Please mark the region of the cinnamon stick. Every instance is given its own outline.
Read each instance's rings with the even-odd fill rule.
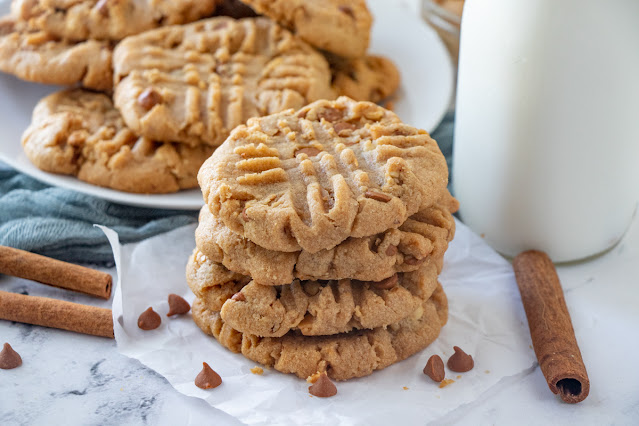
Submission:
[[[564,297],[561,285],[553,263],[545,253],[537,251],[528,251],[518,255],[513,262],[515,274],[528,321],[534,349],[541,369],[552,392],[559,395],[566,403],[577,403],[582,401],[588,396],[590,385],[588,375],[580,352]]]
[[[112,286],[112,279],[109,274],[99,271],[21,250],[0,245],[0,273],[39,282],[45,284],[91,295],[106,299],[110,298]]]
[[[55,328],[91,335],[114,338],[112,311],[108,309],[48,298],[32,296],[0,291],[0,319]]]

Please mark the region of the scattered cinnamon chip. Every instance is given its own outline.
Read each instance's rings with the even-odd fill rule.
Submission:
[[[386,252],[385,252],[387,256],[393,256],[397,254],[397,247],[393,245],[390,245],[386,250]]]
[[[454,346],[455,353],[448,359],[447,365],[450,370],[457,372],[466,372],[470,370],[474,367],[474,363],[473,359],[471,355],[465,353],[462,349],[457,346]]]
[[[262,375],[264,371],[263,368],[259,367],[260,366],[256,366],[250,369],[251,373],[255,374],[256,375]]]
[[[440,383],[439,388],[443,388],[455,382],[455,380],[449,379],[445,379]]]
[[[394,275],[382,281],[372,283],[373,286],[378,289],[390,289],[394,287],[398,282],[398,278],[397,274]]]
[[[411,255],[404,257],[404,263],[407,265],[411,265],[411,266],[420,264],[420,263],[424,262],[426,258],[420,259],[418,259],[413,256],[409,256]]]
[[[153,310],[152,307],[150,307],[140,315],[138,319],[138,327],[141,329],[146,331],[155,329],[159,327],[161,323],[161,319],[160,315]]]
[[[428,360],[426,365],[423,370],[423,373],[436,382],[442,382],[445,377],[445,371],[443,361],[439,355],[432,355]]]
[[[237,293],[235,293],[231,298],[232,300],[237,301],[246,301],[246,299],[243,293],[239,292]]]
[[[317,155],[321,152],[319,149],[312,147],[306,147],[296,150],[294,155],[296,156],[299,154],[305,154],[309,157],[313,157]]]
[[[205,362],[203,362],[203,367],[200,373],[196,377],[194,382],[196,386],[202,389],[210,389],[215,388],[222,384],[222,380],[220,376]]]
[[[148,110],[152,109],[155,105],[162,103],[163,99],[161,95],[156,91],[152,88],[148,88],[139,95],[137,100],[139,105],[144,109]]]
[[[331,397],[337,394],[337,388],[328,377],[326,373],[322,372],[316,382],[309,387],[309,393],[314,396],[319,397]]]
[[[186,314],[190,309],[190,305],[185,299],[180,296],[176,294],[170,294],[168,297],[169,311],[166,316],[181,315]]]
[[[351,131],[357,129],[357,125],[350,123],[343,122],[339,122],[335,124],[334,124],[333,128],[338,135],[341,135],[342,132],[347,131]]]
[[[18,367],[22,365],[22,360],[20,355],[13,349],[9,343],[4,343],[3,349],[0,353],[0,369],[13,369]]]
[[[343,117],[343,113],[341,110],[334,108],[328,108],[317,114],[319,119],[324,119],[330,122],[335,122],[342,119]]]
[[[366,198],[370,198],[376,200],[376,201],[385,202],[385,203],[391,201],[392,197],[384,193],[379,192],[375,191],[366,191],[364,195],[365,195]]]

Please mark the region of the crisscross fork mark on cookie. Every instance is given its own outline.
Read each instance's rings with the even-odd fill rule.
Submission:
[[[427,259],[436,264],[441,271],[444,254],[454,235],[455,223],[449,209],[456,210],[456,201],[447,191],[444,198],[436,204],[410,217],[397,229],[391,229],[369,237],[349,238],[333,248],[311,253],[303,250],[296,252],[280,252],[266,249],[237,234],[227,227],[210,212],[208,206],[204,206],[200,212],[199,225],[195,233],[196,245],[212,261],[224,264],[229,269],[251,277],[260,285],[281,285],[291,283],[294,279],[309,280],[336,280],[350,278],[365,281],[380,281],[398,272],[408,272],[416,270]]]
[[[287,252],[303,250],[313,253],[333,247],[349,237],[365,237],[399,227],[409,216],[439,200],[446,189],[447,169],[445,160],[435,141],[424,131],[403,124],[396,115],[372,103],[354,101],[343,97],[335,101],[317,101],[298,112],[290,111],[250,120],[247,125],[238,127],[201,169],[198,178],[205,200],[214,214],[233,231],[267,249]]]
[[[266,18],[249,18],[238,20],[225,17],[217,17],[186,25],[161,28],[125,39],[115,50],[114,63],[116,87],[114,99],[129,127],[141,135],[157,140],[187,143],[193,145],[204,143],[214,146],[221,144],[231,130],[251,117],[261,116],[291,108],[298,108],[316,99],[336,97],[330,86],[330,73],[326,60],[305,43]],[[144,102],[151,93],[153,102]]]
[[[365,376],[407,358],[426,347],[436,339],[448,316],[448,302],[442,289],[439,285],[432,296],[422,304],[421,317],[410,317],[388,327],[382,327],[370,330],[361,330],[329,336],[304,336],[292,332],[280,338],[262,337],[237,331],[224,322],[218,313],[207,309],[200,299],[196,299],[192,308],[194,321],[204,332],[215,337],[221,344],[234,352],[240,352],[249,359],[284,373],[292,373],[301,378],[305,378],[319,371],[324,371],[334,380],[346,380],[352,378]]]

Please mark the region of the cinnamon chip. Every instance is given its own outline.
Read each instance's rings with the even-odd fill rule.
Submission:
[[[158,328],[161,324],[161,319],[160,315],[153,310],[152,307],[150,307],[140,315],[138,319],[138,327],[141,329],[146,331],[151,330]]]
[[[343,5],[340,5],[338,8],[340,11],[348,15],[353,19],[355,19],[355,17],[353,9],[351,7]]]
[[[319,119],[324,119],[330,122],[335,122],[341,120],[343,117],[343,113],[341,110],[334,108],[327,108],[317,115]]]
[[[9,343],[4,343],[3,349],[0,353],[0,369],[13,369],[18,367],[22,365],[22,360],[20,355],[13,349]]]
[[[305,154],[309,157],[313,157],[317,155],[321,152],[319,149],[312,147],[305,147],[299,149],[295,151],[295,157],[299,154]]]
[[[326,373],[322,372],[319,376],[317,380],[309,388],[309,393],[314,396],[319,397],[331,397],[337,394],[337,388],[328,377]]]
[[[143,109],[148,110],[152,109],[156,105],[162,103],[163,99],[161,95],[156,91],[152,88],[148,88],[138,96],[137,102]]]
[[[169,311],[166,316],[180,315],[185,314],[190,310],[190,305],[185,299],[180,296],[176,294],[170,294],[168,297]]]
[[[391,201],[392,198],[388,195],[380,192],[372,191],[366,191],[364,195],[365,195],[366,198],[370,198],[376,200],[376,201],[385,202],[385,203]]]
[[[196,386],[202,389],[210,389],[215,388],[222,384],[222,380],[220,376],[205,362],[203,362],[203,367],[200,373],[196,377],[194,382]]]
[[[340,136],[342,132],[347,131],[351,131],[357,129],[357,125],[350,123],[342,122],[340,122],[333,125],[335,132]]]
[[[474,367],[474,361],[471,355],[465,353],[462,349],[457,346],[454,346],[455,353],[448,359],[447,365],[449,369],[455,372],[466,372],[470,370]]]
[[[397,247],[393,245],[390,245],[386,250],[385,252],[387,256],[393,256],[397,254]]]
[[[398,278],[397,274],[394,275],[382,281],[373,283],[373,286],[378,289],[390,289],[396,286],[398,282]]]
[[[436,382],[442,382],[445,377],[445,371],[443,361],[439,355],[432,355],[428,360],[426,365],[422,372]]]
[[[235,301],[241,301],[239,302],[246,301],[246,299],[243,293],[240,292],[236,293],[230,298]]]
[[[242,211],[241,216],[242,214],[242,220],[243,218],[244,222],[248,222],[250,219],[247,214],[246,212],[246,208],[245,207]]]

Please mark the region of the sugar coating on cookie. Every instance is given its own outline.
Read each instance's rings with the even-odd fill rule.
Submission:
[[[366,0],[244,0],[244,2],[260,13],[266,15],[294,32],[307,42],[320,49],[345,57],[351,57],[355,58],[364,56],[369,45],[372,22],[372,17],[366,5]]]
[[[93,40],[77,43],[68,42],[57,38],[45,32],[29,28],[24,22],[19,22],[12,16],[0,17],[0,71],[14,75],[19,78],[28,81],[46,84],[65,85],[73,85],[80,84],[89,89],[105,91],[111,89],[113,84],[112,61],[112,47],[107,43]]]
[[[46,97],[39,102],[34,110],[32,122],[23,135],[22,145],[27,157],[39,168],[48,172],[73,175],[88,183],[134,193],[167,193],[197,186],[196,176],[200,166],[214,149],[205,145],[191,148],[182,144],[160,143],[136,136],[124,123],[120,114],[107,95],[78,89],[73,89],[55,93]]]
[[[415,271],[425,260],[433,261],[441,271],[444,254],[455,233],[455,222],[451,212],[457,211],[457,201],[446,191],[442,199],[432,206],[411,216],[397,229],[390,229],[379,234],[358,238],[351,237],[334,247],[313,253],[302,250],[297,252],[280,252],[266,249],[232,231],[213,215],[207,205],[201,209],[198,228],[195,233],[196,245],[212,261],[221,263],[229,269],[252,277],[254,281],[262,285],[281,285],[291,283],[294,279],[309,280],[337,280],[349,278],[366,281],[380,281],[396,273]]]
[[[160,28],[123,40],[116,48],[114,54],[115,91],[114,100],[128,126],[137,133],[151,139],[197,145],[204,143],[214,146],[221,144],[232,129],[251,118],[300,107],[318,99],[334,99],[335,95],[330,85],[330,70],[324,57],[303,41],[267,18],[248,18],[237,20],[225,17],[217,17],[186,25]]]
[[[162,26],[189,23],[211,15],[222,0],[75,0],[13,0],[12,12],[21,20],[29,23],[30,27],[42,30],[53,36],[72,41],[81,41],[90,39],[119,41],[128,36],[133,35]]]
[[[405,319],[391,326],[327,336],[304,336],[294,333],[289,333],[282,337],[262,337],[237,331],[224,322],[218,312],[208,310],[199,298],[193,303],[193,319],[204,332],[215,337],[221,344],[234,352],[241,352],[246,358],[285,373],[292,373],[303,379],[319,371],[325,371],[330,378],[337,380],[342,380],[369,375],[374,371],[385,368],[410,356],[423,349],[435,340],[448,317],[448,303],[442,288],[438,285],[431,297],[423,303],[419,314]]]
[[[410,216],[440,199],[447,187],[447,164],[437,144],[425,131],[403,124],[395,114],[374,104],[342,97],[335,101],[317,101],[296,112],[292,110],[248,121],[247,125],[237,127],[225,142],[203,166],[198,176],[205,200],[214,215],[233,231],[267,249],[288,252],[303,250],[313,253],[333,247],[350,237],[365,237],[399,227]]]

